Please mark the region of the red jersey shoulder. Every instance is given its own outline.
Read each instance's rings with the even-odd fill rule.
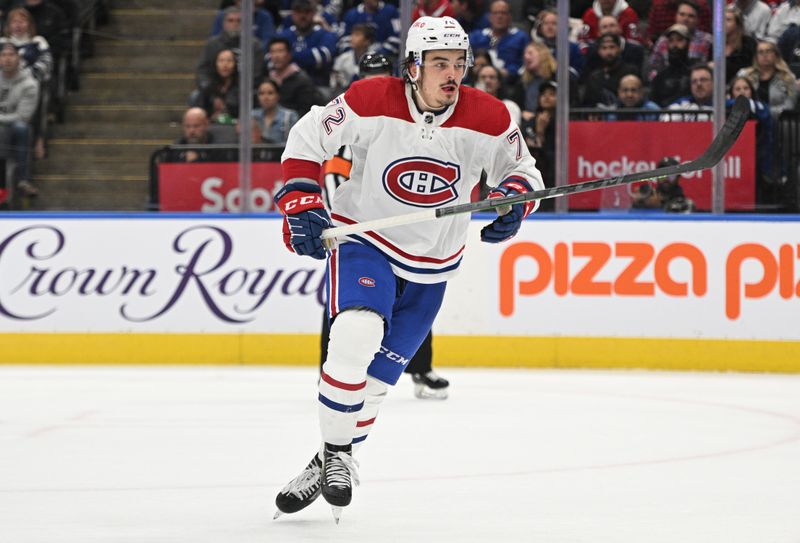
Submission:
[[[448,120],[441,126],[446,127],[460,127],[493,136],[498,136],[504,133],[509,127],[511,120],[508,110],[503,102],[488,94],[470,87],[461,86],[459,90],[459,97],[455,110]]]
[[[345,93],[344,97],[349,107],[360,117],[387,116],[413,122],[409,112],[405,94],[405,84],[402,79],[394,77],[377,77],[354,82]]]

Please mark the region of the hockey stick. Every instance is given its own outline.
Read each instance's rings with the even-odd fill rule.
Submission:
[[[701,156],[691,161],[676,165],[614,177],[544,189],[501,198],[489,199],[428,210],[326,229],[322,234],[322,239],[329,239],[357,233],[416,223],[457,214],[485,211],[535,200],[541,200],[631,183],[644,180],[653,180],[711,168],[721,161],[737,140],[749,116],[750,108],[748,99],[740,95],[736,100],[722,128]]]

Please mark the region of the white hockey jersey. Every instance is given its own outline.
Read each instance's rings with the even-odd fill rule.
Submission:
[[[510,176],[524,178],[536,190],[545,187],[518,127],[512,123],[507,109],[502,102],[483,92],[467,87],[460,87],[458,102],[440,114],[420,113],[412,101],[410,86],[398,78],[383,77],[359,81],[325,107],[316,106],[292,128],[282,159],[285,179],[319,179],[320,165],[335,154],[342,145],[352,146],[353,162],[350,179],[335,191],[331,216],[335,225],[350,224],[432,208],[470,202],[471,193],[485,169],[492,187]],[[455,274],[462,258],[470,214],[461,214],[430,221],[348,236],[348,240],[370,245],[385,255],[397,275],[413,282],[432,283],[444,281]]]

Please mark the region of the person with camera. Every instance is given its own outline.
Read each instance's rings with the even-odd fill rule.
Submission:
[[[675,175],[659,179],[655,183],[651,182],[642,183],[632,191],[632,208],[639,210],[661,210],[667,212],[688,213],[695,210],[694,202],[686,196],[680,184],[682,176]],[[676,158],[668,156],[661,159],[658,164],[658,168],[674,166],[680,164]]]

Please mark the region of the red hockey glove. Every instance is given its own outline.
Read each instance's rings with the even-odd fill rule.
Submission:
[[[327,255],[322,241],[320,237],[323,230],[331,226],[330,217],[323,204],[320,187],[316,184],[302,181],[287,183],[275,196],[275,203],[284,215],[283,232],[283,240],[289,250],[300,255],[307,255],[317,259],[325,259]]]
[[[488,243],[498,243],[507,240],[516,235],[520,228],[522,221],[534,208],[536,202],[529,202],[512,205],[510,211],[501,215],[481,230],[481,240]],[[506,179],[489,193],[488,198],[499,198],[532,191],[531,185],[523,179],[514,177]]]

